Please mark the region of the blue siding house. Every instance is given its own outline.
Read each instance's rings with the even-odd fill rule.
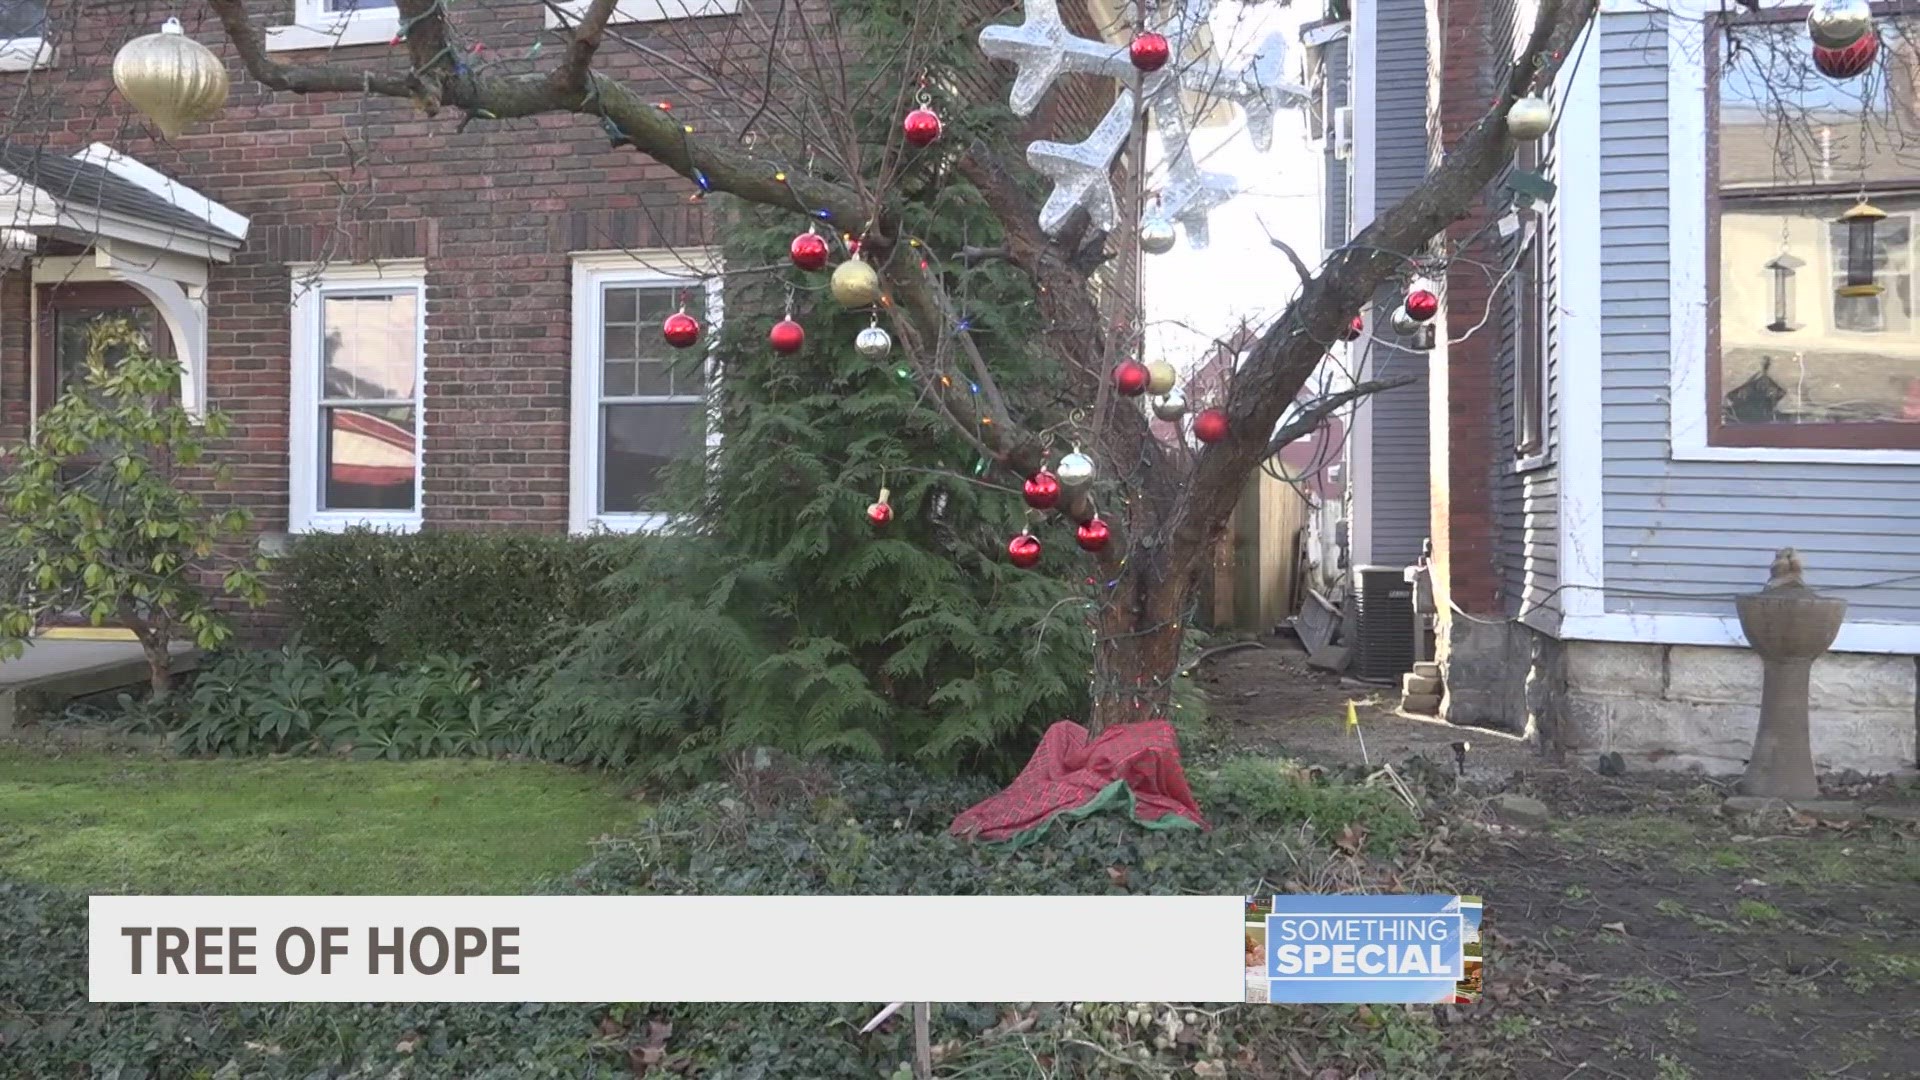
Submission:
[[[1556,129],[1515,163],[1554,182],[1553,199],[1514,210],[1496,190],[1491,211],[1516,226],[1470,254],[1501,271],[1479,339],[1456,331],[1425,354],[1396,347],[1383,317],[1357,351],[1368,374],[1419,364],[1427,380],[1356,410],[1349,474],[1354,564],[1410,561],[1431,537],[1448,719],[1533,731],[1583,759],[1612,751],[1642,765],[1738,772],[1757,724],[1760,666],[1739,629],[1733,597],[1762,587],[1776,549],[1796,548],[1813,587],[1851,605],[1834,651],[1815,666],[1813,744],[1821,767],[1890,773],[1914,768],[1920,624],[1920,159],[1907,150],[1920,135],[1920,47],[1884,19],[1878,70],[1841,83],[1812,70],[1799,9],[1763,2],[1755,13],[1716,2],[1605,0],[1551,92]],[[1328,208],[1329,228],[1348,236],[1410,186],[1447,136],[1436,104],[1418,125],[1380,103],[1478,95],[1504,62],[1499,43],[1525,38],[1531,5],[1355,0],[1339,54],[1352,104],[1351,204]],[[1486,65],[1455,64],[1429,23],[1485,19]],[[1463,261],[1445,272],[1448,317],[1471,300],[1476,323],[1487,275]],[[1885,215],[1851,253],[1846,214],[1863,201]],[[1332,67],[1329,30],[1315,53]],[[1470,390],[1493,387],[1484,409]]]

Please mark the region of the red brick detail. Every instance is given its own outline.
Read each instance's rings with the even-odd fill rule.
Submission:
[[[1496,298],[1493,281],[1479,266],[1459,265],[1446,273],[1445,331],[1448,338],[1445,385],[1434,396],[1435,404],[1445,403],[1445,482],[1433,484],[1434,551],[1453,603],[1472,615],[1502,615],[1495,471],[1505,459],[1500,444],[1500,342],[1496,319],[1485,318]],[[1494,93],[1495,67],[1489,43],[1507,40],[1504,33],[1495,33],[1494,18],[1511,18],[1510,7],[1493,0],[1428,0],[1430,75],[1430,129],[1435,160],[1487,112]],[[1451,248],[1488,229],[1490,207],[1483,201],[1444,234]],[[1500,252],[1484,239],[1464,255],[1483,264],[1498,265]]]

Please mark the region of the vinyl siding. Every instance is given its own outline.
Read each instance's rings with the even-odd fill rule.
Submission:
[[[1761,586],[1775,550],[1789,545],[1799,550],[1808,564],[1810,584],[1848,599],[1850,619],[1881,622],[1920,622],[1920,465],[1671,461],[1668,405],[1671,354],[1669,258],[1704,258],[1707,253],[1669,251],[1667,200],[1702,193],[1668,191],[1666,130],[1667,56],[1660,16],[1604,15],[1601,26],[1601,228],[1604,571],[1607,610],[1731,615],[1730,594]]]
[[[1407,565],[1417,561],[1430,528],[1429,479],[1429,387],[1424,378],[1429,355],[1396,346],[1389,326],[1390,304],[1398,302],[1399,288],[1377,301],[1370,325],[1384,335],[1371,340],[1369,377],[1419,373],[1422,381],[1377,395],[1372,406],[1373,562],[1382,565]],[[1425,178],[1429,153],[1426,110],[1428,69],[1425,0],[1377,0],[1375,145],[1376,149],[1375,203],[1377,213],[1395,204]]]

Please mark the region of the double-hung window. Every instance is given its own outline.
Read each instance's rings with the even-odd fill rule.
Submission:
[[[1706,384],[1709,445],[1736,447],[1856,449],[1920,449],[1920,321],[1915,318],[1915,221],[1920,218],[1920,162],[1911,149],[1920,134],[1920,43],[1898,19],[1878,19],[1882,63],[1856,79],[1834,80],[1813,69],[1800,17],[1769,11],[1731,19],[1708,38],[1713,49],[1708,167],[1710,336]]]
[[[719,440],[708,393],[717,368],[710,349],[718,334],[721,315],[721,279],[705,261],[680,253],[583,254],[575,257],[574,274],[570,524],[575,531],[642,531],[660,528],[671,520],[661,505],[665,468],[677,461],[700,457]],[[670,347],[662,336],[662,321],[682,307],[703,325],[699,345],[683,350]]]
[[[293,24],[269,27],[264,36],[269,51],[300,51],[391,42],[402,31],[396,0],[293,0],[294,18]]]
[[[295,270],[291,364],[290,530],[297,532],[338,530],[358,526],[410,532],[421,523],[425,289],[422,263],[411,261],[361,266],[330,266],[310,277]]]
[[[619,0],[609,19],[610,23],[648,22],[735,14],[740,9],[740,0]],[[550,27],[570,25],[584,15],[590,6],[591,0],[554,0],[544,5],[546,25]]]
[[[25,71],[52,65],[54,53],[48,28],[48,0],[0,0],[0,72]]]

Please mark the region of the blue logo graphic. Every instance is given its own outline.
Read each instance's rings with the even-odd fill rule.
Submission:
[[[1469,942],[1477,965],[1481,904],[1455,895],[1293,895],[1274,897],[1265,924],[1268,1001],[1276,1003],[1437,1003],[1454,1001],[1466,969]]]

